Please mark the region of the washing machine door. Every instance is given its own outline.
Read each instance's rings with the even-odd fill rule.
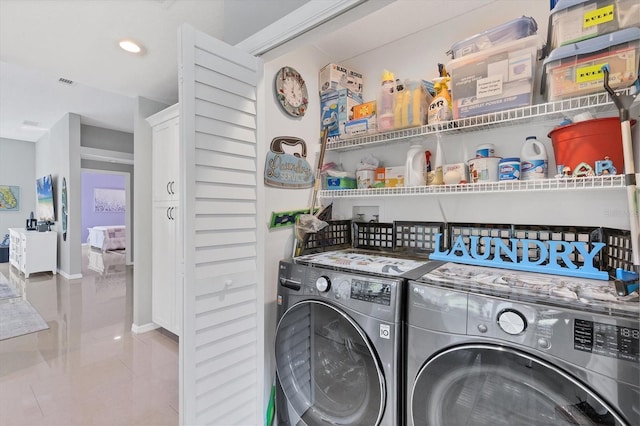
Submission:
[[[277,373],[282,389],[290,405],[301,420],[307,425],[378,425],[382,416],[385,405],[385,383],[382,369],[378,358],[366,335],[358,324],[341,310],[321,301],[304,301],[294,305],[284,313],[279,322],[276,334],[275,349]]]
[[[619,417],[604,401],[578,381],[561,370],[546,362],[514,349],[488,345],[468,345],[447,350],[430,359],[420,370],[415,381],[410,399],[413,425],[492,425],[618,425],[624,423]]]

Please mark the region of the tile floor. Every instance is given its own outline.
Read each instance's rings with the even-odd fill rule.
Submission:
[[[58,274],[44,273],[33,274],[27,280],[7,263],[0,263],[0,272],[12,282],[23,287],[27,299],[40,313],[49,326],[48,330],[0,341],[0,425],[110,425],[178,425],[178,345],[175,337],[156,331],[136,335],[131,332],[132,314],[132,268],[124,265],[125,255],[111,253],[102,253],[83,245],[83,279],[69,281]]]

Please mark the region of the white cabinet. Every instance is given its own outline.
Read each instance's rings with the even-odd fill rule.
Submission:
[[[152,149],[152,186],[153,190],[152,235],[152,322],[179,336],[182,317],[182,293],[183,279],[179,266],[182,258],[181,241],[179,230],[178,210],[179,176],[180,171],[179,162],[180,153],[178,103],[146,119],[152,127],[153,136]]]
[[[179,128],[178,103],[148,118],[148,121],[152,127],[153,137],[152,159],[153,169],[152,179],[153,195],[154,201],[173,201],[179,199]]]
[[[29,231],[18,228],[9,228],[10,236],[10,263],[28,278],[31,273],[47,271],[51,271],[53,274],[57,274],[57,233],[52,231],[43,232],[33,231]]]
[[[152,258],[153,268],[152,277],[153,281],[152,288],[152,316],[153,322],[179,336],[182,311],[182,281],[178,273],[178,265],[179,241],[177,237],[178,233],[178,208],[168,203],[155,203],[153,209],[153,233]]]

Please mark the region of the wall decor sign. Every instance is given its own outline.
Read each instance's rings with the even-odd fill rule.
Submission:
[[[603,280],[609,280],[608,272],[598,270],[593,264],[594,259],[606,243],[593,243],[590,251],[586,242],[548,241],[510,238],[508,242],[499,237],[490,237],[470,236],[468,245],[464,242],[465,236],[459,235],[449,250],[440,251],[442,234],[436,234],[435,246],[436,250],[428,257],[431,259],[473,265],[576,277]],[[579,254],[584,261],[583,265],[576,265],[570,258],[572,254]],[[538,259],[530,259],[529,255],[533,248],[538,255]]]
[[[120,189],[94,188],[94,212],[115,213],[120,213],[125,212],[125,189]]]
[[[0,185],[0,211],[20,211],[20,190],[19,186]]]
[[[300,138],[288,136],[280,136],[273,139],[271,143],[270,150],[267,154],[266,159],[264,180],[265,185],[283,188],[309,188],[313,186],[314,182],[314,174],[312,168],[306,159],[307,153],[306,143]]]

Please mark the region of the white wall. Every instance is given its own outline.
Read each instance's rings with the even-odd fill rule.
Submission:
[[[58,232],[58,270],[64,277],[73,279],[81,277],[81,192],[80,169],[80,115],[69,113],[64,116],[50,129],[49,133],[36,142],[35,169],[37,178],[51,173],[54,186],[54,200],[56,212],[56,222],[52,229]],[[68,199],[68,228],[66,241],[62,239],[61,202],[62,178],[66,178]]]
[[[35,144],[31,142],[0,138],[0,185],[18,186],[20,189],[20,207],[18,211],[0,211],[0,242],[4,239],[4,235],[8,233],[8,228],[24,228],[26,219],[29,218],[31,212],[35,212],[36,207],[35,174]]]

